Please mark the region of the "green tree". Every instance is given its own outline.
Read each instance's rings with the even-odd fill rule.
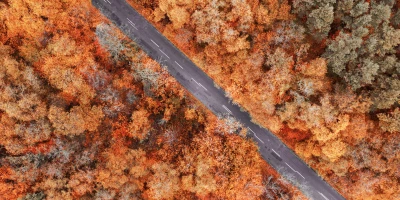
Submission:
[[[345,33],[340,32],[339,36],[329,44],[325,51],[323,55],[328,61],[328,65],[332,71],[340,76],[344,76],[344,71],[346,68],[346,64],[354,60],[358,57],[358,50],[361,46],[363,41],[361,38],[355,37]]]
[[[329,70],[340,77],[347,86],[349,86],[360,95],[372,99],[374,103],[371,109],[387,109],[393,107],[400,97],[400,90],[397,81],[400,75],[398,70],[399,66],[396,55],[396,48],[400,43],[400,29],[397,29],[390,23],[392,2],[388,1],[383,1],[379,3],[374,2],[368,3],[364,1],[360,1],[349,10],[351,3],[337,3],[340,7],[336,7],[335,19],[340,19],[342,23],[338,24],[340,32],[338,36],[329,41],[323,57],[327,59]]]
[[[307,23],[308,27],[311,31],[316,33],[316,38],[320,39],[325,38],[330,30],[330,26],[333,21],[334,14],[333,10],[333,6],[325,5],[324,7],[320,7],[311,11],[311,12],[308,16]]]

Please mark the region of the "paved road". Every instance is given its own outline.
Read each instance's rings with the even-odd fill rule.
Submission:
[[[92,0],[92,4],[96,7],[115,24],[127,35],[138,43],[141,47],[149,56],[167,66],[169,73],[175,77],[180,84],[181,84],[213,112],[216,114],[228,114],[233,116],[246,126],[249,131],[249,136],[255,140],[259,147],[260,153],[267,162],[282,174],[289,175],[300,189],[308,196],[313,199],[330,200],[340,200],[344,198],[328,184],[323,180],[294,153],[269,131],[251,122],[251,119],[248,113],[242,112],[238,106],[232,104],[230,100],[224,95],[225,93],[222,89],[216,88],[212,79],[201,70],[167,39],[160,33],[143,17],[128,4],[123,0]]]

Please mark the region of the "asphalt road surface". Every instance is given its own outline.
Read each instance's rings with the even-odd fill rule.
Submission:
[[[214,87],[214,81],[199,68],[167,39],[159,32],[142,16],[127,3],[123,0],[92,0],[92,4],[96,7],[128,36],[133,40],[151,57],[166,66],[170,74],[215,114],[227,114],[233,116],[248,128],[248,135],[258,144],[260,152],[264,159],[282,175],[291,177],[293,183],[298,187],[311,199],[326,200],[340,200],[344,198],[327,183],[318,176],[317,173],[306,164],[292,151],[281,141],[269,131],[251,122],[251,118],[247,112],[242,112],[238,106],[232,104],[230,99],[225,97],[225,93],[222,89]]]

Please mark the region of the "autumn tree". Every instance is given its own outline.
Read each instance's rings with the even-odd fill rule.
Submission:
[[[151,122],[149,119],[150,113],[148,113],[148,111],[144,109],[139,109],[141,110],[135,111],[133,112],[131,118],[132,121],[129,126],[129,131],[132,137],[142,140],[146,138],[151,128]]]
[[[9,55],[11,50],[9,46],[4,46],[0,44],[3,58],[0,62],[0,77],[2,85],[0,89],[0,109],[7,113],[10,116],[23,121],[28,121],[37,120],[44,117],[47,111],[46,105],[42,100],[43,96],[46,91],[38,77],[38,76],[31,67],[19,63]]]
[[[129,149],[125,146],[120,144],[118,140],[113,141],[113,146],[101,155],[106,160],[96,171],[95,178],[101,187],[102,187],[111,194],[122,197],[133,197],[138,192],[143,189],[144,185],[140,178],[147,175],[146,174],[150,172],[145,163],[147,159],[143,150],[133,150]]]
[[[190,12],[187,10],[191,10],[192,4],[194,2],[187,1],[183,1],[179,2],[168,0],[161,0],[159,3],[159,8],[156,8],[155,12],[156,21],[158,21],[165,17],[166,14],[172,22],[174,28],[177,29],[181,28],[187,23],[190,21]]]
[[[95,32],[100,44],[109,51],[111,55],[116,61],[121,55],[121,51],[125,50],[126,48],[121,42],[121,40],[112,33],[112,27],[107,24],[104,23],[97,25],[96,30],[96,32]]]
[[[378,115],[380,126],[384,131],[393,132],[391,133],[400,131],[400,109],[398,108],[396,108],[393,112],[386,114],[381,113],[379,114]]]
[[[150,199],[171,199],[180,189],[178,172],[169,165],[164,163],[155,163],[151,168],[154,174],[150,179],[148,184],[149,188],[148,193]]]
[[[68,135],[70,134],[75,135],[83,133],[85,131],[96,131],[101,122],[101,120],[104,116],[101,107],[97,106],[89,107],[76,106],[71,109],[70,112],[66,112],[62,109],[55,106],[50,106],[49,113],[48,117],[54,128],[57,134]]]

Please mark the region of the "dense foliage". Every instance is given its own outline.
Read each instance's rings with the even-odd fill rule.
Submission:
[[[42,1],[9,0],[0,2],[0,199],[102,199],[278,199],[302,198],[301,194],[274,171],[258,154],[256,145],[244,137],[245,129],[228,117],[213,115],[175,81],[156,61],[152,60],[97,11],[89,1],[56,0]]]
[[[165,35],[221,86],[233,100],[249,111],[255,121],[274,132],[322,176],[348,199],[400,199],[399,187],[400,129],[399,120],[400,86],[400,1],[392,0],[249,0],[206,0],[180,0],[134,1],[128,1],[135,7]]]

